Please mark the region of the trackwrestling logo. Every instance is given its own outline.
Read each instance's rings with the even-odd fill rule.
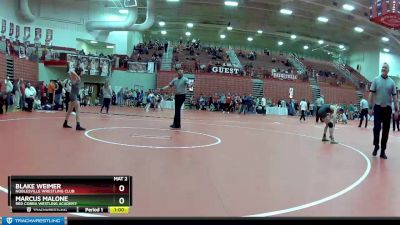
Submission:
[[[64,225],[64,217],[10,217],[4,218],[3,216],[2,220],[3,224],[16,225],[45,225],[49,224],[54,225]]]

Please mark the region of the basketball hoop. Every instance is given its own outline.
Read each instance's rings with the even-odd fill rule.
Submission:
[[[370,19],[371,21],[388,28],[397,30],[400,29],[400,0],[371,0],[370,9]]]

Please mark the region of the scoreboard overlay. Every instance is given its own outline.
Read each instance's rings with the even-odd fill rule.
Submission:
[[[8,179],[8,205],[13,213],[62,213],[73,212],[96,213],[128,213],[133,202],[132,193],[132,176],[9,176]]]

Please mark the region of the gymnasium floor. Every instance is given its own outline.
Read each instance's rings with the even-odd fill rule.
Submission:
[[[132,175],[134,180],[133,188],[134,202],[130,216],[338,216],[400,216],[400,133],[392,133],[389,139],[388,160],[384,161],[371,156],[372,146],[372,122],[368,129],[358,129],[356,121],[346,125],[337,125],[336,139],[343,144],[337,145],[324,144],[320,141],[323,125],[315,125],[315,118],[308,118],[307,123],[299,123],[298,118],[251,115],[243,115],[193,111],[183,111],[183,129],[179,131],[168,130],[173,115],[172,111],[146,113],[139,109],[114,108],[111,116],[97,115],[98,108],[85,108],[82,117],[82,125],[89,129],[85,134],[61,128],[64,113],[58,112],[14,113],[0,116],[1,143],[0,192],[0,214],[4,216],[10,215],[7,205],[7,175]],[[76,123],[73,117],[70,124]]]

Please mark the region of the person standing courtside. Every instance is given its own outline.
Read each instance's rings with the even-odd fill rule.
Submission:
[[[102,87],[103,99],[103,103],[100,111],[100,115],[103,111],[104,106],[106,108],[106,112],[107,116],[109,114],[109,110],[112,96],[112,89],[110,84],[108,80],[106,80],[104,86]]]
[[[358,127],[361,127],[365,116],[365,128],[367,128],[368,122],[368,114],[369,104],[367,100],[363,97],[362,99],[361,97],[360,106],[361,111],[360,114],[360,122]]]
[[[373,130],[374,136],[373,144],[375,147],[373,152],[373,156],[376,156],[380,148],[381,150],[380,158],[387,159],[386,152],[388,138],[389,134],[392,111],[391,105],[394,99],[394,106],[395,110],[394,117],[396,119],[398,118],[398,114],[399,106],[395,83],[388,75],[390,69],[388,64],[384,63],[382,67],[382,71],[380,76],[376,77],[373,81],[370,88],[369,101],[371,104],[371,110],[373,106],[374,126]],[[380,135],[382,129],[382,136],[380,146],[379,145]]]
[[[306,121],[305,115],[307,110],[307,103],[305,99],[302,99],[301,103],[300,101],[300,107],[301,113],[300,122],[303,118],[304,121]]]
[[[189,79],[185,77],[183,77],[183,70],[179,68],[178,73],[178,77],[173,79],[170,83],[170,84],[160,89],[163,90],[176,86],[175,101],[175,112],[174,121],[172,125],[170,127],[174,129],[180,129],[181,127],[181,108],[186,98],[186,92],[187,88],[189,85]]]
[[[323,122],[322,118],[320,117],[318,113],[320,108],[325,104],[324,100],[324,96],[321,95],[316,101],[315,103],[316,107],[316,123],[318,123],[320,119],[321,122]]]

